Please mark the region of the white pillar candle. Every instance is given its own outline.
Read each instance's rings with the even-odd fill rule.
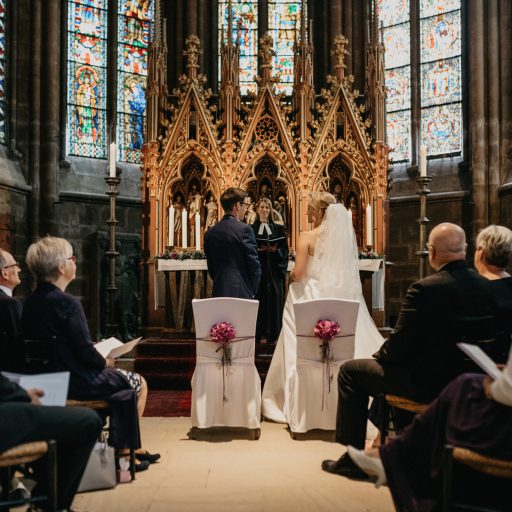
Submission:
[[[175,212],[173,207],[172,204],[169,208],[169,222],[168,245],[173,247],[174,243],[174,218]]]
[[[368,246],[372,246],[373,237],[372,226],[372,210],[370,204],[368,204],[366,208],[366,245]]]
[[[420,148],[420,160],[419,165],[420,173],[420,177],[426,177],[427,175],[427,149],[425,145],[421,145]]]
[[[186,209],[182,209],[182,247],[187,247],[188,239],[187,241],[188,229],[187,222],[188,218]]]
[[[200,216],[198,212],[196,212],[195,217],[195,233],[196,251],[200,251],[201,249],[200,228]]]
[[[110,144],[109,163],[109,175],[112,179],[116,177],[116,144],[117,143],[113,142]]]

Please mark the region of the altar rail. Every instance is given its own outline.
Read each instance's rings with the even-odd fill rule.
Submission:
[[[193,298],[207,298],[212,296],[212,281],[207,272],[207,264],[205,259],[191,260],[171,260],[159,259],[156,267],[155,278],[155,310],[161,307],[165,308],[165,327],[174,329],[178,332],[195,332],[191,304]],[[363,290],[363,294],[369,310],[377,321],[382,315],[376,315],[376,311],[382,311],[384,307],[384,275],[382,259],[364,259],[359,261],[359,268]],[[294,268],[294,262],[290,261],[288,267],[288,272],[285,283],[285,291],[289,285],[289,272]]]

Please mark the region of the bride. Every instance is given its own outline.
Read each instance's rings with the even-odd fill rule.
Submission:
[[[326,192],[313,192],[308,207],[308,221],[315,224],[314,230],[303,232],[300,236],[297,249],[295,267],[291,274],[292,283],[289,288],[283,316],[283,326],[277,343],[263,390],[262,399],[262,413],[265,418],[278,422],[287,423],[285,396],[285,384],[292,371],[296,352],[295,323],[293,305],[295,301],[323,298],[331,298],[359,300],[360,304],[356,328],[354,358],[369,358],[379,349],[384,340],[378,331],[367,309],[363,296],[357,263],[358,259],[357,247],[351,217],[343,205],[335,203],[334,196]]]

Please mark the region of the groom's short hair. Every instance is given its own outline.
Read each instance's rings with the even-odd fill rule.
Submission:
[[[247,192],[241,189],[237,188],[228,188],[221,194],[220,200],[223,210],[227,213],[232,211],[234,207],[238,202],[243,203],[245,198],[247,197]]]

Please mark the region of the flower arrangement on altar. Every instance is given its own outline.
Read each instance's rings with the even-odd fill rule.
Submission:
[[[359,252],[358,258],[359,256],[359,259],[383,259],[383,255],[380,255],[372,250],[373,249],[364,249]]]
[[[174,260],[182,261],[191,259],[194,260],[199,260],[206,259],[206,256],[204,252],[195,250],[194,251],[184,250],[171,250],[173,251],[166,250],[166,251],[155,257],[155,259]]]

